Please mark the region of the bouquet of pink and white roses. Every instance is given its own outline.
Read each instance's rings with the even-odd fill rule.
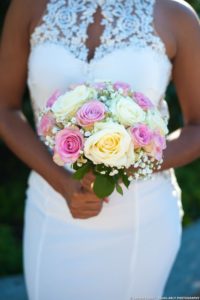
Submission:
[[[83,84],[72,87],[63,94],[55,92],[47,102],[46,106],[40,114],[38,128],[38,132],[44,142],[53,152],[53,159],[55,163],[61,166],[70,165],[75,171],[74,178],[81,180],[87,172],[92,171],[96,175],[93,189],[98,197],[103,198],[111,194],[116,189],[119,193],[123,194],[121,183],[122,181],[127,188],[131,181],[150,177],[154,169],[159,169],[162,162],[163,151],[166,147],[166,141],[165,137],[168,132],[167,126],[156,107],[152,103],[143,93],[133,91],[129,85],[125,83],[119,82],[114,83],[105,81],[92,84]]]

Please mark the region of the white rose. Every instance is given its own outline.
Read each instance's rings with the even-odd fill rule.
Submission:
[[[156,109],[152,110],[147,111],[146,120],[146,122],[152,130],[158,130],[162,133],[160,134],[166,135],[169,131],[165,122],[161,116],[160,112]]]
[[[75,115],[76,112],[81,106],[83,104],[92,96],[91,89],[85,86],[85,85],[81,85],[77,87],[74,90],[66,92],[66,93],[58,98],[51,108],[55,115],[57,120],[67,120]]]
[[[130,136],[126,130],[123,126],[112,122],[105,123],[101,122],[95,124],[95,133],[93,134],[86,140],[84,148],[84,153],[86,157],[96,164],[104,163],[106,166],[117,167],[130,167],[134,163],[135,159],[133,144]]]
[[[135,123],[142,122],[145,120],[145,112],[136,104],[132,98],[128,97],[119,97],[118,99],[114,100],[111,102],[110,109],[113,114],[119,122],[125,126],[131,126]]]

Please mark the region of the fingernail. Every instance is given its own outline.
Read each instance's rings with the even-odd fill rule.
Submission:
[[[109,203],[109,199],[108,198],[104,198],[104,201],[107,203]]]

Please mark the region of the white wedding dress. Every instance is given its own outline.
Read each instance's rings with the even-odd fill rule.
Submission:
[[[29,300],[130,300],[139,297],[158,298],[162,296],[165,285],[179,249],[181,240],[183,211],[181,199],[181,192],[172,169],[152,175],[152,180],[133,182],[128,190],[124,189],[123,197],[115,191],[110,197],[110,203],[103,203],[103,208],[98,216],[87,219],[74,219],[63,197],[58,193],[35,171],[31,172],[28,182],[25,213],[24,238],[24,270]],[[105,79],[128,82],[137,91],[145,93],[157,106],[165,117],[168,118],[167,105],[163,98],[171,76],[172,65],[167,56],[164,43],[155,31],[153,20],[155,0],[109,0],[105,1],[89,0],[50,0],[42,18],[31,36],[31,48],[28,65],[28,81],[36,123],[40,111],[51,94],[56,90],[65,91],[69,84]],[[88,50],[85,45],[88,25],[92,23],[94,14],[99,4],[103,17],[104,32],[101,37],[101,45],[96,48],[94,58],[87,62]]]

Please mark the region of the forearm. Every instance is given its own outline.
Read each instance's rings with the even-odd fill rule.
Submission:
[[[47,150],[45,146],[38,138],[28,123],[23,115],[20,111],[12,110],[6,110],[0,111],[0,136],[11,150],[13,152],[27,165],[32,169],[39,173],[42,177],[46,179],[58,192],[63,183],[59,182],[63,179],[61,178],[66,178],[66,180],[71,177],[66,170],[58,166],[54,163],[50,154]]]
[[[165,170],[171,168],[175,168],[183,166],[187,164],[200,157],[200,125],[189,125],[177,130],[171,134],[169,136],[167,140],[167,147],[164,152],[164,161],[162,165],[161,170]]]

